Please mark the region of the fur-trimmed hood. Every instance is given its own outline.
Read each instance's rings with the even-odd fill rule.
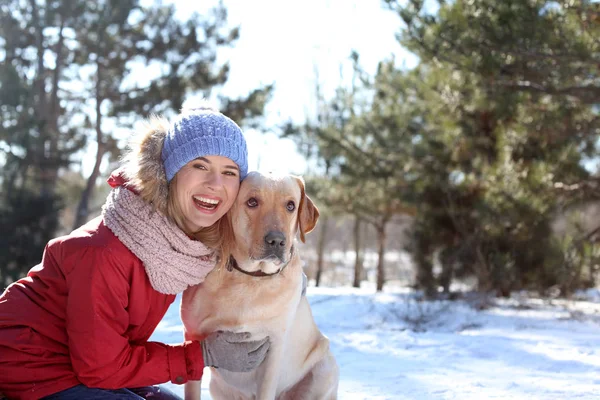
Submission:
[[[168,194],[169,188],[162,159],[162,151],[165,138],[171,122],[162,117],[153,116],[145,122],[137,135],[129,142],[127,152],[124,156],[120,172],[127,182],[127,186],[134,190],[145,201],[152,205],[166,216]]]

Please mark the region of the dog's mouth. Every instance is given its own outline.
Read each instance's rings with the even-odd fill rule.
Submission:
[[[262,261],[266,263],[271,263],[277,266],[279,266],[287,261],[282,257],[274,256],[270,256],[261,260]]]
[[[262,265],[267,264],[272,264],[279,267],[288,263],[291,259],[294,252],[294,246],[287,250],[277,251],[268,250],[261,252],[261,255],[259,256],[250,255],[250,260],[261,263]]]
[[[198,196],[193,196],[193,200],[197,207],[208,211],[212,211],[216,209],[219,205],[221,202],[220,200],[207,198],[208,197]]]
[[[287,261],[282,257],[281,257],[273,255],[269,255],[267,256],[259,257],[255,257],[251,256],[249,257],[251,261],[256,262],[263,264],[273,264],[277,266],[278,266],[285,263]]]
[[[262,253],[261,256],[257,256],[251,253],[244,257],[235,257],[232,255],[228,268],[229,271],[236,269],[246,274],[254,276],[265,276],[274,275],[282,272],[293,259],[295,252],[295,247],[291,246],[289,250],[284,253],[288,257],[276,255],[272,253],[268,254]]]

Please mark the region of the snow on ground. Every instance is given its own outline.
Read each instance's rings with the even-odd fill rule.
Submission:
[[[513,400],[600,399],[600,305],[598,291],[587,292],[577,301],[531,299],[526,297],[487,301],[474,297],[469,300],[425,302],[417,301],[415,295],[399,289],[376,294],[372,288],[308,288],[307,294],[317,325],[330,338],[332,350],[340,367],[339,399],[419,399],[509,399]],[[178,315],[179,295],[151,339],[168,343],[179,343],[182,339],[182,327]],[[207,388],[211,373],[207,368],[203,382],[203,399],[210,398]],[[183,386],[169,385],[171,389],[183,396]]]

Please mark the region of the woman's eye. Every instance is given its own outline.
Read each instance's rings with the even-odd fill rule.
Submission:
[[[194,164],[193,167],[197,169],[204,170],[208,169],[202,164]]]
[[[227,171],[223,174],[230,176],[236,177],[238,175],[234,172],[230,171]]]
[[[248,206],[249,207],[253,208],[258,206],[258,202],[256,198],[249,198],[246,203]]]
[[[295,203],[293,201],[289,201],[286,206],[287,210],[291,212],[295,210]]]

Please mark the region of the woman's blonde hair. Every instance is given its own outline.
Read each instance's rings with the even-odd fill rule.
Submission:
[[[229,260],[234,239],[231,219],[229,211],[214,224],[211,226],[202,228],[196,232],[188,232],[184,222],[185,218],[177,201],[175,194],[177,187],[177,175],[175,175],[169,184],[166,212],[167,217],[171,219],[182,231],[200,241],[208,247],[216,251],[217,259],[217,268],[226,266]]]

